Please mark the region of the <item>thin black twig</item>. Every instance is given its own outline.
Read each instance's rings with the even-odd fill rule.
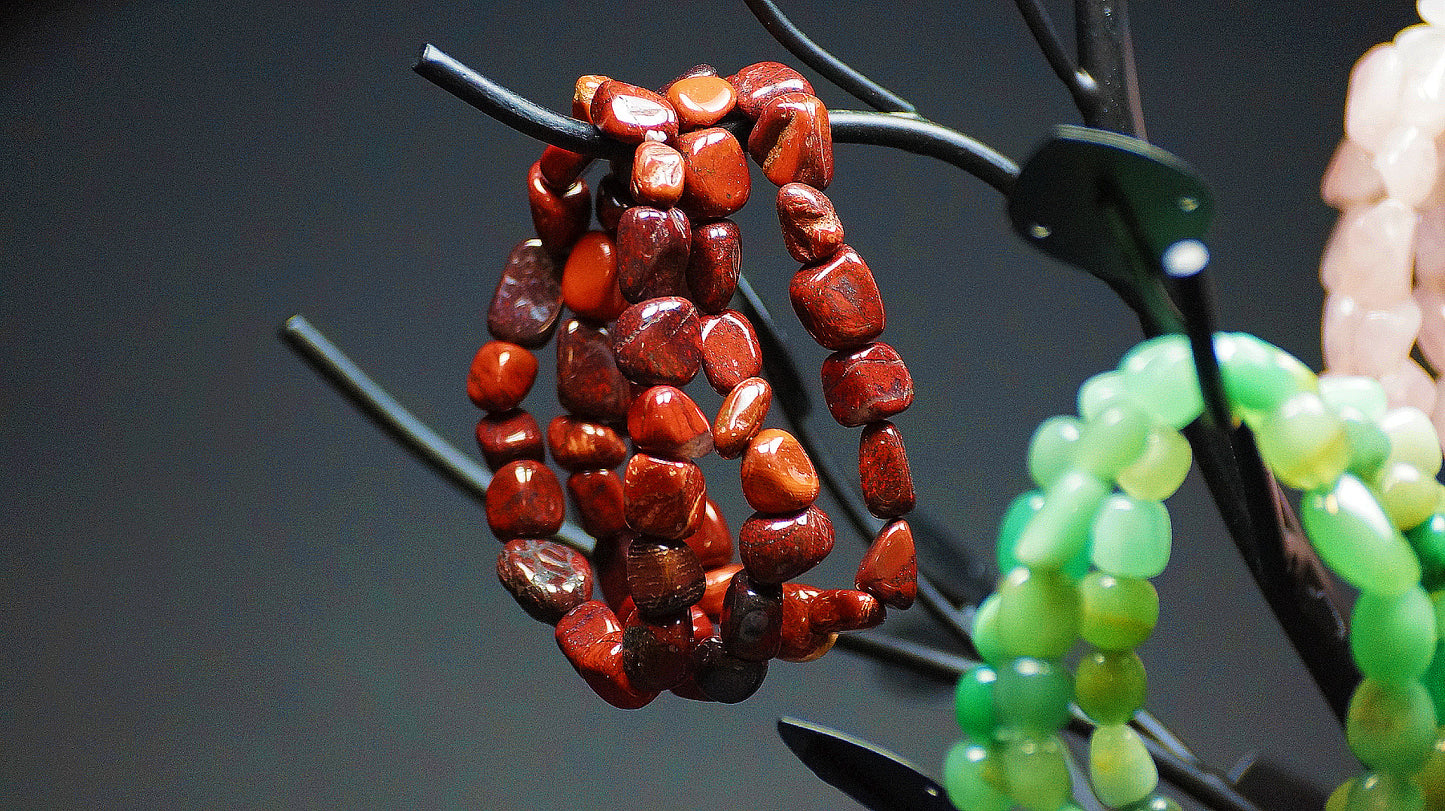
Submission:
[[[1093,77],[1086,71],[1080,69],[1067,51],[1040,0],[1015,0],[1019,11],[1049,65],[1070,93],[1076,106],[1082,111],[1097,106],[1099,98],[1099,88]]]

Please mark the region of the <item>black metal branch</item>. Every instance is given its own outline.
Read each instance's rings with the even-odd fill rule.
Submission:
[[[916,107],[849,66],[814,42],[789,20],[771,0],[744,0],[746,5],[762,24],[766,31],[796,57],[838,87],[878,111],[917,115]]]
[[[1137,73],[1132,42],[1129,30],[1127,0],[1075,0],[1075,22],[1079,67],[1094,79],[1098,88],[1091,105],[1079,107],[1088,126],[1120,132],[1142,139],[1147,139],[1139,96]]]
[[[1079,68],[1067,51],[1040,0],[1015,0],[1019,11],[1049,65],[1070,93],[1076,106],[1081,110],[1095,108],[1099,102],[1099,88],[1093,77],[1086,71]]]

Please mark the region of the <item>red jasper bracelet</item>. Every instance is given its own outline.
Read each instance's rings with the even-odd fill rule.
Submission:
[[[916,594],[916,560],[906,516],[916,501],[901,434],[888,418],[909,407],[913,383],[897,351],[877,340],[886,325],[883,305],[869,267],[844,240],[843,226],[823,190],[833,175],[828,113],[802,75],[778,63],[758,63],[724,79],[708,66],[694,67],[657,93],[597,75],[578,80],[572,113],[617,141],[637,145],[630,164],[615,163],[598,184],[596,213],[603,230],[588,231],[593,201],[582,175],[592,158],[549,146],[528,174],[528,195],[537,237],[519,244],[508,257],[488,312],[489,342],[475,354],[467,394],[486,414],[477,425],[476,438],[494,478],[485,499],[488,524],[504,545],[497,564],[499,579],[529,615],[556,626],[556,642],[579,674],[602,698],[619,707],[640,708],[664,690],[698,700],[742,701],[761,686],[770,658],[805,662],[827,653],[839,632],[877,626],[888,607],[908,608]],[[728,129],[713,126],[736,111],[753,121],[746,149],[779,189],[777,207],[786,248],[803,265],[789,286],[792,304],[808,334],[833,354],[823,363],[823,391],[829,410],[843,426],[862,427],[859,467],[866,506],[886,523],[861,562],[853,589],[818,589],[789,581],[817,565],[833,548],[833,524],[816,503],[820,478],[802,445],[787,431],[762,427],[772,398],[757,337],[747,317],[728,307],[739,280],[741,245],[737,226],[727,218],[749,200],[750,180],[743,147]],[[713,451],[741,461],[742,494],[756,512],[741,524],[737,542],[741,563],[733,563],[733,539],[695,460]],[[533,351],[557,333],[557,394],[567,414],[553,419],[545,432],[520,405],[538,373]],[[567,512],[562,483],[544,462],[544,447],[568,474],[565,489],[584,529],[597,540],[591,559],[546,538],[559,530]],[[723,401],[711,423],[683,388],[701,371]],[[604,599],[592,600],[594,571]]]

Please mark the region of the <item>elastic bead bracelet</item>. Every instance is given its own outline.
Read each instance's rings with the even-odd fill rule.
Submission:
[[[827,112],[802,75],[778,63],[759,63],[724,79],[705,64],[691,69],[657,93],[602,76],[584,76],[577,82],[572,114],[636,150],[599,181],[595,210],[601,230],[588,230],[593,201],[582,175],[592,159],[549,146],[528,174],[528,196],[537,237],[517,245],[505,264],[488,312],[489,342],[476,353],[468,378],[468,395],[486,414],[477,425],[477,442],[495,475],[486,495],[487,522],[504,546],[497,562],[498,578],[529,615],[555,626],[555,640],[570,663],[600,697],[619,708],[640,708],[664,691],[697,700],[742,701],[759,688],[772,658],[809,662],[830,650],[839,632],[871,627],[884,620],[885,607],[907,608],[916,597],[916,559],[906,516],[916,500],[900,433],[888,419],[912,403],[912,380],[895,350],[877,341],[886,321],[877,285],[859,254],[843,242],[842,224],[824,193],[834,171]],[[834,546],[832,522],[816,504],[821,481],[803,446],[789,432],[764,426],[771,400],[758,338],[746,315],[727,307],[739,282],[741,243],[730,216],[749,200],[751,183],[742,144],[718,123],[732,114],[753,119],[746,149],[779,188],[777,203],[785,247],[803,265],[792,282],[790,299],[806,331],[833,354],[823,363],[823,390],[829,410],[842,425],[861,428],[859,468],[866,507],[886,524],[864,556],[852,589],[818,589],[791,581],[820,562]],[[739,528],[735,564],[733,538],[695,460],[713,452],[741,460],[742,494],[755,511]],[[564,411],[543,431],[520,406],[537,375],[534,355],[557,333],[557,394]],[[546,538],[561,527],[569,496],[583,529],[597,540],[591,559]],[[684,389],[700,372],[723,401],[711,422]],[[545,463],[547,453],[568,475],[565,486]]]
[[[956,716],[965,735],[944,760],[944,788],[961,811],[1004,811],[1015,804],[1036,811],[1072,808],[1066,750],[1059,737],[1072,702],[1097,725],[1089,743],[1089,772],[1094,792],[1104,805],[1129,810],[1179,808],[1157,791],[1158,774],[1142,740],[1127,724],[1143,705],[1148,677],[1135,649],[1148,638],[1159,617],[1158,597],[1149,580],[1164,571],[1170,552],[1170,524],[1162,500],[1177,490],[1190,464],[1190,450],[1177,431],[1201,415],[1202,402],[1188,340],[1178,334],[1145,341],[1125,355],[1117,370],[1093,377],[1079,391],[1079,415],[1044,420],[1030,443],[1027,469],[1039,489],[1019,496],[1006,511],[997,540],[1001,582],[975,613],[974,642],[984,662],[963,674],[956,688]],[[1327,809],[1445,809],[1445,656],[1440,655],[1445,586],[1445,489],[1433,478],[1442,466],[1439,439],[1427,415],[1413,406],[1390,408],[1380,383],[1364,377],[1317,377],[1294,357],[1248,334],[1220,332],[1213,343],[1231,413],[1254,432],[1262,457],[1281,482],[1304,491],[1300,518],[1324,564],[1360,592],[1351,616],[1350,647],[1363,678],[1351,700],[1346,723],[1347,743],[1368,771],[1343,783],[1330,798]],[[1063,660],[1082,638],[1087,647],[1072,675]]]

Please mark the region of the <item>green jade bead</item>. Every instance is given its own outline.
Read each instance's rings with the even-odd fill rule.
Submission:
[[[1068,471],[1046,490],[1044,504],[1026,525],[1015,543],[1015,554],[1021,563],[1032,567],[1059,570],[1081,553],[1086,554],[1094,514],[1111,489],[1109,485],[1090,474],[1078,471]]]
[[[1154,792],[1158,785],[1157,769],[1143,741],[1133,729],[1124,725],[1097,726],[1090,738],[1089,771],[1093,788],[1098,799],[1107,806],[1118,807],[1147,798]]]
[[[1158,594],[1148,580],[1136,578],[1119,578],[1100,572],[1091,572],[1079,585],[1080,612],[1079,635],[1086,641],[1102,650],[1123,650],[1135,648],[1148,639],[1157,623],[1159,612]]]
[[[1445,645],[1437,645],[1430,665],[1421,679],[1436,713],[1437,720],[1445,717]],[[1440,600],[1432,598],[1437,605],[1437,630],[1440,626],[1439,613]]]
[[[1439,735],[1445,728],[1437,729],[1437,739],[1426,761],[1412,777],[1412,781],[1421,790],[1425,809],[1445,809],[1445,735]]]
[[[1445,513],[1436,512],[1404,535],[1416,554],[1422,570],[1421,584],[1427,589],[1434,590],[1445,584]]]
[[[1168,426],[1155,424],[1146,441],[1145,449],[1137,461],[1120,471],[1116,480],[1120,488],[1130,496],[1145,500],[1163,500],[1174,494],[1183,483],[1192,465],[1192,449],[1182,434]]]
[[[1360,683],[1351,699],[1346,720],[1346,740],[1353,753],[1369,767],[1381,771],[1408,774],[1417,769],[1430,754],[1436,738],[1436,716],[1433,704],[1425,687],[1418,680],[1399,684],[1390,684],[1367,676]]]
[[[1156,420],[1179,430],[1197,419],[1204,409],[1188,337],[1170,333],[1141,343],[1127,353],[1119,366],[1125,389],[1133,402]]]
[[[1105,482],[1112,482],[1121,470],[1134,463],[1142,456],[1153,422],[1145,412],[1126,403],[1120,403],[1109,406],[1084,424],[1074,459],[1073,467]]]
[[[998,724],[994,706],[994,694],[997,678],[997,672],[987,664],[974,666],[961,675],[955,689],[955,715],[960,728],[970,738],[984,741],[991,740]]]
[[[1064,748],[1057,735],[1047,736],[1012,736],[1002,743],[1000,760],[1008,792],[1016,804],[1030,811],[1056,811],[1071,798],[1071,780]]]
[[[1127,393],[1124,388],[1122,375],[1117,371],[1107,371],[1095,375],[1084,382],[1077,394],[1077,409],[1079,416],[1085,420],[1093,419],[1106,408],[1127,399]]]
[[[1046,735],[1057,731],[1066,724],[1070,716],[1069,705],[1074,693],[1073,682],[1067,669],[1061,661],[1019,657],[998,671],[993,693],[996,717],[1000,726],[1035,735]]]
[[[1437,624],[1434,603],[1422,587],[1415,586],[1395,599],[1362,592],[1357,600],[1351,615],[1349,642],[1353,657],[1363,674],[1387,683],[1398,684],[1419,679],[1426,673],[1434,656],[1437,643]]]
[[[1428,415],[1415,407],[1406,406],[1388,410],[1377,422],[1390,441],[1390,452],[1387,463],[1403,462],[1411,464],[1429,477],[1438,475],[1443,465],[1439,437]]]
[[[1377,423],[1383,418],[1388,409],[1386,394],[1378,381],[1368,377],[1330,374],[1318,378],[1318,393],[1330,409],[1344,416],[1352,415],[1363,420]]]
[[[1325,806],[1325,811],[1425,811],[1421,790],[1409,780],[1385,773],[1369,773],[1349,780],[1339,786],[1329,797]]]
[[[1182,811],[1182,806],[1172,799],[1162,795],[1155,794],[1142,800],[1121,807],[1118,811]]]
[[[1115,494],[1107,499],[1095,514],[1091,530],[1090,555],[1094,567],[1106,573],[1121,577],[1152,578],[1162,574],[1171,555],[1172,535],[1169,513],[1161,501],[1140,500],[1126,495]]]
[[[1434,513],[1441,497],[1441,485],[1432,477],[1426,476],[1413,465],[1405,462],[1389,463],[1374,482],[1381,506],[1396,528],[1406,531],[1423,523]]]
[[[1018,566],[1006,575],[997,593],[999,598],[995,623],[998,642],[1008,659],[1023,656],[1045,659],[1060,659],[1077,641],[1080,621],[1080,592],[1074,581],[1057,571]],[[990,660],[997,667],[1001,663]]]
[[[999,630],[998,615],[1001,599],[1000,594],[994,592],[982,602],[975,613],[971,633],[971,639],[981,658],[987,663],[996,667],[1010,659]]]
[[[1011,502],[1002,519],[996,545],[996,561],[1000,572],[1008,572],[1021,564],[1016,554],[1017,541],[1024,528],[1043,506],[1045,499],[1043,491],[1033,490],[1020,495]],[[1076,581],[1086,575],[1090,567],[1089,550],[1085,548],[1065,565],[1062,571]]]
[[[1347,470],[1363,480],[1374,480],[1388,458],[1390,451],[1389,437],[1373,422],[1345,416],[1344,421],[1345,431],[1351,454]]]
[[[1226,397],[1234,411],[1262,414],[1273,410],[1291,396],[1302,391],[1317,392],[1319,387],[1318,377],[1308,367],[1288,353],[1252,335],[1245,333],[1218,333],[1214,339],[1214,348]]]
[[[1420,582],[1420,566],[1412,549],[1389,519],[1367,486],[1353,475],[1343,474],[1333,486],[1310,492],[1301,502],[1301,520],[1311,543],[1326,564],[1342,578],[1360,591],[1398,597]]]
[[[1081,711],[1099,725],[1120,724],[1127,723],[1144,704],[1147,692],[1147,675],[1141,659],[1134,650],[1104,651],[1096,649],[1084,655],[1077,666],[1074,679],[1075,701]]]
[[[1351,460],[1351,449],[1342,419],[1327,407],[1316,393],[1300,392],[1290,397],[1254,425],[1260,455],[1280,481],[1296,489],[1309,490],[1330,484],[1344,472]]]
[[[1009,796],[1000,789],[1004,781],[1001,770],[987,747],[969,740],[963,740],[954,744],[946,753],[943,768],[943,786],[950,802],[961,811],[1008,811],[1013,804]]]
[[[1046,490],[1061,476],[1070,470],[1082,434],[1083,422],[1072,416],[1061,415],[1048,418],[1039,425],[1031,438],[1027,454],[1027,465],[1030,476],[1038,487]]]

